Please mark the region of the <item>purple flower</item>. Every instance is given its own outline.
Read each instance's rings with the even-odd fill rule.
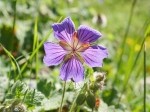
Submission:
[[[44,57],[44,62],[47,66],[56,65],[63,63],[60,72],[60,76],[62,80],[66,81],[71,79],[76,82],[82,81],[84,78],[84,72],[83,63],[86,63],[88,66],[93,67],[101,67],[102,65],[103,59],[107,57],[108,53],[107,54],[107,49],[101,46],[93,45],[91,43],[95,42],[97,39],[101,37],[101,33],[100,32],[89,27],[84,25],[79,26],[78,30],[76,31],[75,32],[75,27],[73,22],[70,17],[66,18],[60,23],[56,23],[52,25],[52,27],[54,31],[54,35],[59,41],[59,43],[58,44],[50,42],[46,42],[44,45],[44,49],[46,54]]]

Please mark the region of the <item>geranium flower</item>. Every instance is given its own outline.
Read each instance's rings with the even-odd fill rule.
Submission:
[[[66,17],[61,23],[56,23],[52,25],[52,27],[54,31],[54,36],[60,41],[57,43],[48,42],[44,43],[44,48],[46,55],[45,55],[43,60],[46,65],[48,66],[57,65],[62,63],[61,69],[60,72],[60,78],[65,81],[70,80],[70,79],[76,82],[82,81],[84,78],[84,70],[83,63],[86,63],[88,66],[93,67],[101,67],[103,62],[103,59],[107,57],[108,54],[106,48],[97,45],[93,45],[91,44],[97,40],[97,39],[101,37],[101,33],[100,32],[89,27],[84,25],[79,26],[79,27],[76,32],[75,27],[75,26],[73,22],[70,17]]]

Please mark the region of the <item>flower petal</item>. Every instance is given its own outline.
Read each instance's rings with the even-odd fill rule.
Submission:
[[[72,79],[76,82],[82,81],[84,78],[84,70],[83,66],[79,60],[73,57],[72,58],[68,60],[62,65],[60,75],[61,79],[66,81],[70,79]]]
[[[107,55],[106,58],[108,55],[108,53],[107,48],[106,48],[102,46],[94,45],[95,46],[90,46],[94,49],[98,49],[102,50],[105,55]]]
[[[45,55],[43,60],[44,62],[47,66],[56,65],[60,64],[63,60],[65,55],[66,55],[66,51],[58,44],[53,43],[49,42],[45,42],[47,43],[44,43],[44,48],[46,55]]]
[[[98,31],[89,27],[84,25],[80,25],[77,31],[78,38],[82,43],[87,42],[92,43],[90,42],[95,42],[100,36],[101,38],[101,33]]]
[[[55,37],[61,40],[63,40],[69,42],[71,41],[73,33],[75,32],[75,27],[73,22],[70,17],[65,18],[61,23],[56,23],[52,25],[52,29],[53,27]]]
[[[108,55],[106,48],[105,48],[101,46],[94,46],[90,47],[82,53],[82,55],[86,64],[92,67],[101,67],[103,62],[103,59],[107,57]]]

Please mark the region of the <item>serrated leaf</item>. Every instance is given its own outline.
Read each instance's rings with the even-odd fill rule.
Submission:
[[[11,94],[16,95],[20,95],[18,96],[17,97],[23,96],[26,90],[27,90],[27,86],[23,83],[20,81],[16,81],[13,85],[11,89]]]
[[[36,91],[32,90],[29,90],[27,94],[26,93],[26,97],[24,101],[27,105],[31,107],[32,106],[37,105],[41,105],[42,100],[44,99],[44,95],[42,93],[35,90]]]
[[[21,85],[21,82],[20,81],[16,81],[13,85],[11,89],[11,93],[15,93],[17,88]]]
[[[59,108],[62,96],[57,94],[55,95],[49,99],[45,99],[43,102],[44,106],[44,110],[47,111]]]
[[[109,106],[104,102],[101,100],[100,107],[99,105],[98,112],[123,112],[123,111],[119,109],[115,109],[115,107],[113,106]]]

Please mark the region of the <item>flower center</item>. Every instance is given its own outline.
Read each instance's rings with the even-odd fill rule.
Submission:
[[[82,62],[84,62],[83,58],[81,57],[80,53],[83,52],[90,47],[90,44],[88,43],[81,43],[78,38],[77,33],[78,32],[74,32],[73,36],[72,37],[72,41],[69,43],[68,43],[65,41],[61,41],[60,40],[59,45],[67,51],[68,51],[67,56],[66,54],[65,60],[67,60],[71,58],[73,56],[74,56],[80,60]]]

